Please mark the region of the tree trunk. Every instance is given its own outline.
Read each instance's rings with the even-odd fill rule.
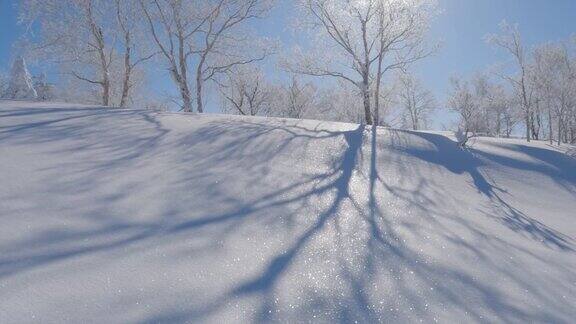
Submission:
[[[192,102],[189,90],[187,83],[187,79],[184,73],[185,73],[186,69],[184,72],[178,72],[177,67],[172,63],[171,72],[174,80],[178,85],[183,104],[182,111],[187,112],[192,112]]]
[[[124,57],[124,70],[125,68],[123,82],[122,93],[120,101],[120,107],[125,107],[128,99],[130,87],[130,82],[131,72],[132,68],[130,60],[131,54],[131,49],[129,45],[127,45],[126,50]],[[129,36],[126,36],[127,41],[129,42]]]
[[[372,113],[370,105],[370,90],[369,86],[370,68],[369,47],[367,37],[367,21],[362,21],[362,34],[364,49],[364,62],[362,68],[362,74],[363,80],[362,87],[365,118],[367,125],[372,125],[373,123]]]
[[[376,82],[375,96],[374,119],[374,124],[378,126],[380,123],[380,96],[381,76],[381,61],[379,61],[378,68],[378,72]]]
[[[179,73],[175,65],[173,65],[171,73],[172,73],[175,82],[177,83],[183,103],[182,111],[187,112],[192,112],[192,102],[189,89],[187,83],[187,77],[181,72]]]
[[[108,79],[107,79],[102,83],[103,93],[103,105],[105,106],[109,106],[110,90],[110,83]]]
[[[525,113],[526,132],[526,136],[527,142],[530,142],[531,140],[530,123],[530,116],[528,112]]]
[[[190,95],[190,91],[188,86],[187,75],[187,67],[186,56],[184,47],[185,41],[181,26],[177,24],[178,36],[178,62],[180,70],[180,85],[181,93],[183,101],[183,111],[188,112],[192,112],[192,101]]]
[[[199,113],[203,113],[203,107],[202,90],[203,92],[202,86],[203,88],[200,66],[198,66],[198,69],[196,75],[196,94],[197,108]]]
[[[190,96],[190,90],[188,87],[188,83],[186,75],[185,76],[186,71],[178,73],[175,65],[171,68],[173,69],[172,74],[177,84],[178,82],[178,87],[180,90],[180,95],[182,98],[182,111],[187,112],[192,112],[192,99]]]
[[[370,106],[370,94],[368,81],[368,77],[366,76],[365,75],[364,80],[362,86],[364,110],[366,123],[368,125],[372,125],[373,123],[372,114]]]
[[[541,127],[541,119],[540,114],[535,113],[537,112],[532,112],[531,116],[531,125],[532,129],[531,131],[533,140],[539,140],[540,131]],[[538,105],[537,108],[538,110]]]
[[[184,85],[181,85],[181,94],[183,101],[183,111],[186,112],[191,112],[193,111],[192,106],[192,102],[187,85],[186,84],[182,84]]]
[[[548,110],[548,115],[549,133],[549,140],[551,146],[553,143],[553,132],[552,119],[552,115],[550,107]]]
[[[526,89],[525,78],[525,72],[523,63],[520,61],[519,65],[520,65],[522,71],[521,78],[521,86],[522,102],[524,110],[526,126],[526,136],[527,142],[531,142],[531,129],[530,131],[531,123],[531,113],[530,104],[528,100]]]
[[[562,123],[560,118],[559,117],[558,128],[558,138],[557,143],[559,147],[561,144],[562,128]]]
[[[99,61],[102,75],[102,79],[99,83],[102,88],[102,104],[105,106],[109,106],[110,100],[110,79],[108,67],[109,67],[108,62],[105,51],[106,47],[105,48],[104,36],[102,28],[98,26],[94,18],[92,8],[93,4],[91,0],[86,3],[86,12],[90,27],[90,31],[96,42],[96,46],[100,62]]]
[[[499,138],[501,137],[502,125],[501,126],[502,120],[502,116],[499,112],[496,121],[496,137]]]
[[[378,59],[377,75],[376,79],[375,100],[375,108],[374,114],[375,124],[378,125],[380,124],[380,91],[382,75],[382,68],[383,58],[382,51],[381,49]]]
[[[203,81],[202,72],[204,64],[206,60],[206,54],[203,54],[201,57],[197,67],[196,74],[196,93],[197,109],[199,113],[203,113],[203,98],[202,94],[203,90]]]
[[[105,50],[105,46],[101,29],[98,29],[97,33],[98,33],[97,39],[98,43],[98,47],[100,62],[102,71],[102,78],[101,85],[103,90],[102,97],[102,104],[105,106],[109,106],[110,102],[110,79],[108,67],[108,63],[106,57]]]

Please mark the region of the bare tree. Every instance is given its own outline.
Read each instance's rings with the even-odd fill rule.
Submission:
[[[292,118],[298,118],[298,119],[306,117],[310,111],[316,105],[316,100],[317,88],[311,83],[304,83],[296,76],[292,76],[290,83],[286,86],[281,88],[281,102],[279,103],[278,112],[281,116]]]
[[[144,40],[142,26],[140,22],[142,11],[136,0],[115,0],[115,4],[117,24],[117,29],[121,36],[121,42],[123,49],[123,73],[121,90],[121,94],[119,102],[119,107],[125,107],[130,96],[130,92],[134,85],[134,71],[137,66],[152,58],[157,53],[147,49]]]
[[[513,95],[504,85],[493,82],[485,73],[479,73],[474,75],[470,81],[455,77],[451,79],[451,85],[452,89],[449,98],[448,105],[450,109],[459,114],[460,120],[460,127],[465,135],[472,132],[472,136],[482,135],[487,136],[501,136],[510,137],[513,130],[518,121],[517,113],[518,109],[517,96]]]
[[[400,103],[404,110],[404,127],[408,127],[414,130],[418,130],[426,126],[430,113],[434,111],[435,105],[435,99],[431,92],[423,88],[419,81],[409,74],[402,74],[398,76],[400,87],[398,95]]]
[[[575,63],[566,43],[550,44],[539,47],[534,51],[536,76],[536,84],[538,88],[538,92],[547,105],[550,142],[553,138],[553,119],[556,119],[557,137],[557,142],[559,146],[563,138],[566,139],[565,131],[569,128],[571,112],[576,108],[576,74]]]
[[[272,96],[270,86],[266,80],[262,71],[253,67],[244,66],[237,67],[228,71],[226,80],[224,84],[220,84],[220,88],[221,94],[225,101],[229,105],[224,106],[225,111],[230,111],[229,107],[233,108],[231,110],[241,115],[247,115],[252,116],[268,113]]]
[[[503,135],[506,137],[510,137],[514,127],[517,122],[516,114],[513,103],[509,94],[503,86],[499,84],[493,85],[488,88],[487,107],[488,115],[490,120],[489,125],[490,134],[498,137]]]
[[[111,67],[115,53],[113,28],[110,3],[102,0],[24,0],[21,6],[20,21],[29,25],[36,22],[40,24],[41,41],[33,45],[31,51],[59,65],[68,74],[79,80],[100,87],[100,100],[103,105],[111,105]]]
[[[377,15],[375,1],[369,1],[363,2],[355,1],[305,0],[300,2],[301,7],[310,20],[311,26],[318,30],[334,45],[341,51],[343,61],[352,62],[348,65],[349,71],[341,71],[330,65],[327,61],[319,62],[315,60],[310,60],[298,62],[293,71],[299,73],[315,76],[327,76],[339,78],[348,82],[357,87],[362,95],[365,120],[367,124],[372,124],[372,115],[370,105],[370,91],[371,67],[377,57],[375,53],[376,32],[372,23]]]
[[[35,23],[40,24],[39,37],[33,37],[29,50],[31,54],[47,63],[55,63],[63,73],[92,87],[98,87],[99,103],[109,106],[125,106],[131,95],[130,90],[134,85],[133,80],[137,65],[148,59],[152,55],[143,53],[142,38],[136,39],[140,18],[136,9],[136,0],[115,1],[93,0],[24,0],[21,6],[20,22],[30,26]],[[120,57],[124,57],[124,69],[119,63]]]
[[[451,85],[452,89],[448,101],[448,107],[458,114],[460,118],[459,131],[461,135],[459,141],[461,146],[465,146],[469,138],[475,136],[477,132],[479,120],[479,111],[477,101],[469,82],[461,80],[460,78],[454,77],[451,80]]]
[[[555,75],[559,61],[555,48],[551,45],[545,45],[539,47],[534,50],[534,76],[533,81],[536,87],[536,95],[541,102],[546,106],[548,123],[548,135],[550,144],[552,144],[554,139],[553,123],[554,117],[554,106],[555,98],[554,94],[555,90]]]
[[[204,112],[203,91],[205,82],[213,79],[220,74],[224,74],[237,65],[245,65],[264,58],[270,54],[271,47],[254,48],[251,52],[242,47],[252,41],[256,42],[242,28],[244,24],[250,20],[263,16],[271,8],[272,0],[139,0],[148,24],[151,35],[160,52],[168,63],[170,72],[174,82],[178,86],[182,101],[182,110],[189,112],[193,110],[189,70],[193,70],[196,92],[196,108],[198,112]],[[190,68],[191,61],[197,64]]]
[[[511,26],[505,22],[501,23],[502,35],[491,35],[487,38],[489,42],[507,51],[514,59],[518,71],[518,75],[500,75],[505,79],[513,86],[521,104],[524,120],[526,127],[526,140],[530,142],[532,131],[532,95],[533,89],[530,85],[529,78],[529,64],[524,46],[523,47],[521,36],[517,26]]]
[[[426,48],[424,40],[424,36],[429,27],[430,20],[434,14],[435,8],[432,2],[428,1],[398,1],[388,0],[386,1],[377,1],[377,8],[378,54],[375,93],[375,120],[380,121],[380,110],[381,87],[382,79],[388,71],[396,69],[405,69],[408,65],[428,56],[434,51],[434,48]]]
[[[367,124],[372,124],[373,119],[372,104],[374,95],[375,106],[379,106],[381,80],[385,72],[402,67],[424,56],[424,52],[420,50],[421,33],[424,29],[418,27],[426,25],[424,12],[420,10],[427,1],[363,0],[346,1],[342,0],[302,0],[298,3],[306,18],[305,25],[317,31],[321,41],[316,42],[326,47],[312,52],[312,55],[301,56],[295,61],[288,65],[292,72],[321,77],[334,77],[349,83],[357,88],[362,97],[364,117]],[[375,94],[372,95],[374,76],[377,82]],[[333,53],[330,58],[322,54]],[[329,63],[335,61],[341,64]]]
[[[511,116],[515,107],[506,88],[501,84],[493,82],[486,73],[476,73],[471,81],[474,95],[477,102],[479,113],[479,119],[477,127],[477,131],[483,133],[488,136],[500,136],[502,132],[509,133],[509,129],[506,129],[505,116]]]
[[[183,0],[139,0],[142,9],[151,35],[154,42],[165,60],[168,64],[169,71],[172,78],[179,90],[182,102],[182,111],[189,112],[193,111],[192,103],[192,99],[188,77],[188,64],[189,60],[195,53],[195,37],[198,37],[202,27],[208,18],[203,12],[200,12],[200,1],[191,0],[187,1]]]
[[[205,82],[211,80],[219,74],[223,74],[240,65],[245,65],[262,60],[272,53],[274,48],[262,43],[259,47],[258,41],[243,28],[248,21],[265,16],[271,8],[273,2],[269,0],[206,0],[204,4],[205,8],[202,20],[205,24],[201,30],[201,36],[195,52],[199,56],[196,68],[196,99],[198,112],[203,112],[203,86]],[[244,46],[250,45],[249,49]]]
[[[307,117],[316,119],[336,121],[340,122],[359,123],[364,123],[365,119],[362,101],[357,99],[360,95],[358,88],[348,82],[339,80],[336,84],[331,86],[319,89],[317,95],[316,103],[313,109],[308,110]]]

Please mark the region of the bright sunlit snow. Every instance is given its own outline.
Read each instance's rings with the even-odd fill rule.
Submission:
[[[44,323],[271,322],[444,322],[574,322],[576,308],[576,160],[544,142],[527,143],[521,140],[476,138],[470,141],[468,150],[460,149],[448,133],[411,132],[378,128],[376,134],[369,127],[352,124],[269,118],[163,113],[140,110],[120,110],[65,104],[0,101],[0,323]]]

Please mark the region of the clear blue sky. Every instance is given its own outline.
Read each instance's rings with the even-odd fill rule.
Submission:
[[[438,53],[415,66],[413,70],[433,92],[441,104],[445,100],[450,76],[457,74],[466,76],[506,60],[506,56],[487,45],[483,40],[486,34],[498,32],[498,25],[503,20],[518,24],[528,47],[539,43],[564,39],[576,33],[576,0],[438,0],[442,13],[434,22],[429,36],[431,40],[439,41],[443,44]],[[290,22],[294,13],[291,0],[278,0],[278,5],[268,18],[258,23],[258,30],[269,36],[277,37],[289,48],[300,40],[298,36],[293,34],[287,26]],[[12,45],[22,31],[16,24],[16,8],[18,1],[12,0],[0,0],[0,70],[7,71]],[[157,70],[151,85],[156,92],[161,93],[172,88],[171,81],[162,70]],[[438,128],[447,118],[442,112],[435,120]]]

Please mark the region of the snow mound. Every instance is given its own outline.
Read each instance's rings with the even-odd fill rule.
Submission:
[[[360,125],[282,119],[165,113],[67,105],[0,101],[0,323],[103,322],[107,323],[210,322],[417,322],[572,322],[576,315],[576,160],[542,143],[527,144],[519,140],[477,138],[468,150],[461,150],[454,140],[441,134],[366,128]]]

